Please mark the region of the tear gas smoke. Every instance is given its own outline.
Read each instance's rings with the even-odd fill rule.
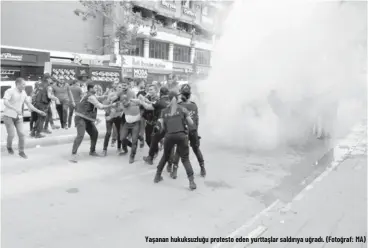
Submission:
[[[226,22],[223,35],[216,43],[212,61],[212,70],[207,80],[198,82],[197,88],[200,101],[201,120],[200,131],[204,138],[219,145],[251,149],[273,149],[277,146],[306,141],[311,134],[312,127],[320,116],[325,127],[331,132],[348,127],[366,114],[366,62],[367,10],[365,2],[331,2],[294,0],[290,1],[256,0],[237,0]]]

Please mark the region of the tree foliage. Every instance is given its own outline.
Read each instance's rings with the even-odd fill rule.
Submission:
[[[103,17],[105,23],[107,22],[113,25],[115,32],[109,35],[104,35],[104,37],[97,37],[97,38],[105,40],[105,45],[100,49],[108,48],[112,48],[114,44],[114,40],[117,39],[119,40],[120,48],[119,54],[127,54],[130,50],[135,48],[136,44],[136,39],[138,34],[138,30],[139,26],[143,24],[142,19],[140,15],[133,12],[133,6],[130,2],[126,0],[122,1],[92,1],[80,0],[80,2],[84,8],[74,10],[74,12],[77,16],[81,17],[84,22],[90,19],[93,19],[99,16]]]

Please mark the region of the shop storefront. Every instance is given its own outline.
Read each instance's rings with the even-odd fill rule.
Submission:
[[[157,59],[138,57],[128,56],[124,56],[123,73],[126,77],[130,77],[134,79],[145,79],[149,84],[153,81],[157,81],[159,82],[166,81],[173,70],[173,63],[168,61]],[[130,68],[130,73],[127,72]]]
[[[188,81],[190,80],[193,73],[193,65],[188,63],[180,63],[174,62],[173,65],[173,74],[172,72],[173,77],[177,79],[179,81]]]
[[[104,92],[107,88],[111,88],[112,84],[115,82],[119,82],[121,78],[121,68],[119,67],[114,67],[94,66],[90,66],[89,69],[89,76],[93,83],[93,84],[97,84],[101,86]]]
[[[45,63],[50,61],[50,53],[44,52],[25,50],[3,48],[2,46],[1,51],[1,99],[5,91],[5,90],[13,86],[16,78],[21,77],[27,81],[26,86],[26,91],[29,95],[32,91],[32,82],[36,82],[43,75],[44,71]]]

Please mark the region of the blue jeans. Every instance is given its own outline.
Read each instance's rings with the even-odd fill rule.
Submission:
[[[12,118],[7,116],[3,116],[3,120],[7,131],[7,148],[12,148],[12,143],[15,136],[15,129],[16,131],[19,139],[18,144],[19,148],[19,152],[24,152],[25,138],[25,136],[23,126],[23,118]]]

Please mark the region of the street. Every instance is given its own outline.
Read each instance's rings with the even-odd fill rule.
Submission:
[[[326,169],[336,156],[336,151],[331,156],[331,149],[336,143],[317,140],[312,140],[302,147],[278,150],[267,153],[246,153],[216,148],[204,142],[203,147],[208,176],[204,179],[199,176],[199,167],[195,158],[191,157],[192,164],[195,171],[198,189],[192,192],[188,190],[188,183],[183,167],[179,168],[178,179],[172,180],[164,170],[164,181],[158,184],[153,183],[155,165],[151,166],[144,163],[142,158],[147,152],[146,148],[139,150],[134,164],[128,164],[128,157],[117,156],[113,147],[109,148],[108,157],[98,158],[88,156],[89,141],[87,135],[79,151],[79,161],[76,165],[68,161],[71,150],[71,144],[43,147],[26,150],[28,160],[2,153],[2,247],[10,248],[29,247],[61,248],[66,247],[150,247],[154,244],[146,242],[146,238],[195,237],[225,237],[277,200],[288,203],[307,185]],[[357,171],[335,179],[334,185],[338,185],[336,181],[359,180],[361,186],[366,185],[366,174]],[[215,244],[189,243],[175,243],[175,247],[210,247]],[[364,128],[352,137],[354,143],[366,135]],[[173,243],[155,243],[159,247],[174,247]],[[329,203],[342,205],[340,199]],[[305,235],[285,232],[281,235]],[[316,200],[311,200],[304,205],[315,204]],[[100,138],[97,149],[101,149],[102,142]],[[367,215],[358,217],[365,219]],[[346,184],[339,184],[342,188]],[[340,231],[339,235],[346,235]]]

